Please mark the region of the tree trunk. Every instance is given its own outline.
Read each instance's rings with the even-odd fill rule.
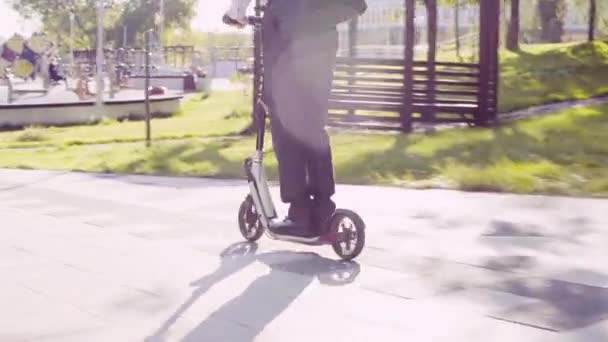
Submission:
[[[519,51],[519,44],[520,22],[520,0],[511,0],[511,15],[507,37],[506,45],[508,50],[513,51]]]
[[[558,43],[563,41],[564,27],[564,20],[566,8],[565,0],[538,0],[538,9],[541,26],[541,39],[543,42]]]
[[[456,50],[457,57],[460,59],[461,58],[460,43],[460,12],[459,14],[460,6],[460,2],[459,0],[455,0],[454,23],[455,38]]]
[[[429,103],[435,103],[435,95],[436,61],[437,25],[437,0],[426,0],[427,14],[428,19],[427,23],[428,37],[428,52],[427,57],[428,79],[428,99]],[[431,110],[425,115],[426,120],[432,122],[435,118],[435,112]]]
[[[596,17],[597,7],[596,0],[590,0],[589,17],[589,27],[588,38],[589,42],[591,42],[595,40],[595,27]]]

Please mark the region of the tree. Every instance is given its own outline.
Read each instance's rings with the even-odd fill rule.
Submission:
[[[566,4],[565,0],[539,0],[537,6],[541,27],[541,40],[545,42],[555,43],[562,42],[562,38],[564,33],[564,22],[566,11]]]
[[[506,48],[511,51],[518,51],[519,49],[520,22],[520,0],[511,0],[511,13],[508,31],[506,41]]]
[[[73,44],[79,48],[91,48],[96,40],[96,0],[13,0],[13,7],[19,14],[26,18],[39,17],[46,33],[62,41],[68,41],[70,23],[69,19],[71,10],[75,13],[75,40]],[[107,31],[107,43],[115,45],[122,45],[124,28],[127,28],[127,42],[131,44],[142,44],[143,31],[155,27],[155,22],[160,9],[160,0],[110,0],[106,12],[104,27]],[[187,27],[190,21],[194,17],[196,0],[165,0],[165,26],[170,27]]]
[[[76,31],[74,45],[80,47],[94,45],[95,28],[96,24],[95,15],[95,2],[91,0],[71,0],[67,1],[53,0],[15,0],[12,4],[14,9],[22,16],[27,19],[38,17],[42,23],[43,29],[51,38],[55,38],[62,42],[68,40],[70,23],[70,11],[76,13],[75,17]]]
[[[135,1],[131,0],[126,2],[117,21],[118,25],[111,27],[108,31],[108,39],[115,41],[121,41],[123,36],[123,26],[128,28],[127,33],[126,40],[129,45],[134,45],[141,44],[142,40],[141,32],[147,29],[156,27],[156,21],[160,11],[160,0],[143,0]],[[164,0],[164,9],[165,25],[169,28],[179,28],[189,30],[189,24],[195,13],[196,0]]]
[[[595,26],[596,19],[597,5],[596,0],[590,0],[589,7],[589,19],[588,38],[589,42],[591,42],[595,40]]]

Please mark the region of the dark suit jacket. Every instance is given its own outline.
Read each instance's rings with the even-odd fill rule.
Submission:
[[[278,20],[278,29],[281,35],[285,37],[293,38],[298,36],[314,34],[334,30],[338,24],[348,21],[364,13],[367,9],[367,4],[365,0],[271,0],[268,9]]]

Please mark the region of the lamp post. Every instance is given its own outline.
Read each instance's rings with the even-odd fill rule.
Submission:
[[[145,114],[146,128],[146,147],[151,147],[151,132],[150,119],[151,121],[150,108],[149,94],[150,88],[150,68],[151,40],[152,30],[147,30],[145,33],[145,49],[144,47],[145,55],[145,108],[146,116]]]
[[[163,46],[164,25],[165,23],[165,7],[164,0],[160,0],[160,5],[159,24],[159,42],[161,46],[161,49]]]
[[[70,72],[73,78],[73,76],[75,71],[74,44],[74,21],[75,19],[74,8],[71,8],[70,11]]]
[[[104,38],[103,34],[104,32],[103,28],[104,10],[104,0],[99,0],[96,2],[97,8],[97,41],[96,64],[96,103],[97,109],[101,110],[103,103],[103,82],[102,75],[104,59],[103,52]]]

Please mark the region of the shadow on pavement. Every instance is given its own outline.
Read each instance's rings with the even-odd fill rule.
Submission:
[[[145,342],[164,342],[171,326],[203,295],[213,286],[255,262],[262,262],[270,267],[270,272],[253,281],[242,294],[223,305],[184,337],[181,341],[253,341],[260,332],[277,317],[317,278],[325,286],[342,286],[353,282],[360,273],[360,267],[357,263],[331,260],[312,253],[281,251],[257,254],[257,244],[249,243],[238,243],[230,246],[221,253],[221,264],[216,271],[192,283],[196,288],[189,299],[151,336]]]
[[[498,312],[492,313],[490,317],[497,319],[555,332],[565,332],[585,328],[608,319],[608,289],[599,287],[551,279],[530,277],[507,280],[490,285],[490,289],[536,300],[532,303],[524,304]],[[602,275],[597,273],[587,272],[588,276],[592,275],[599,279]]]

